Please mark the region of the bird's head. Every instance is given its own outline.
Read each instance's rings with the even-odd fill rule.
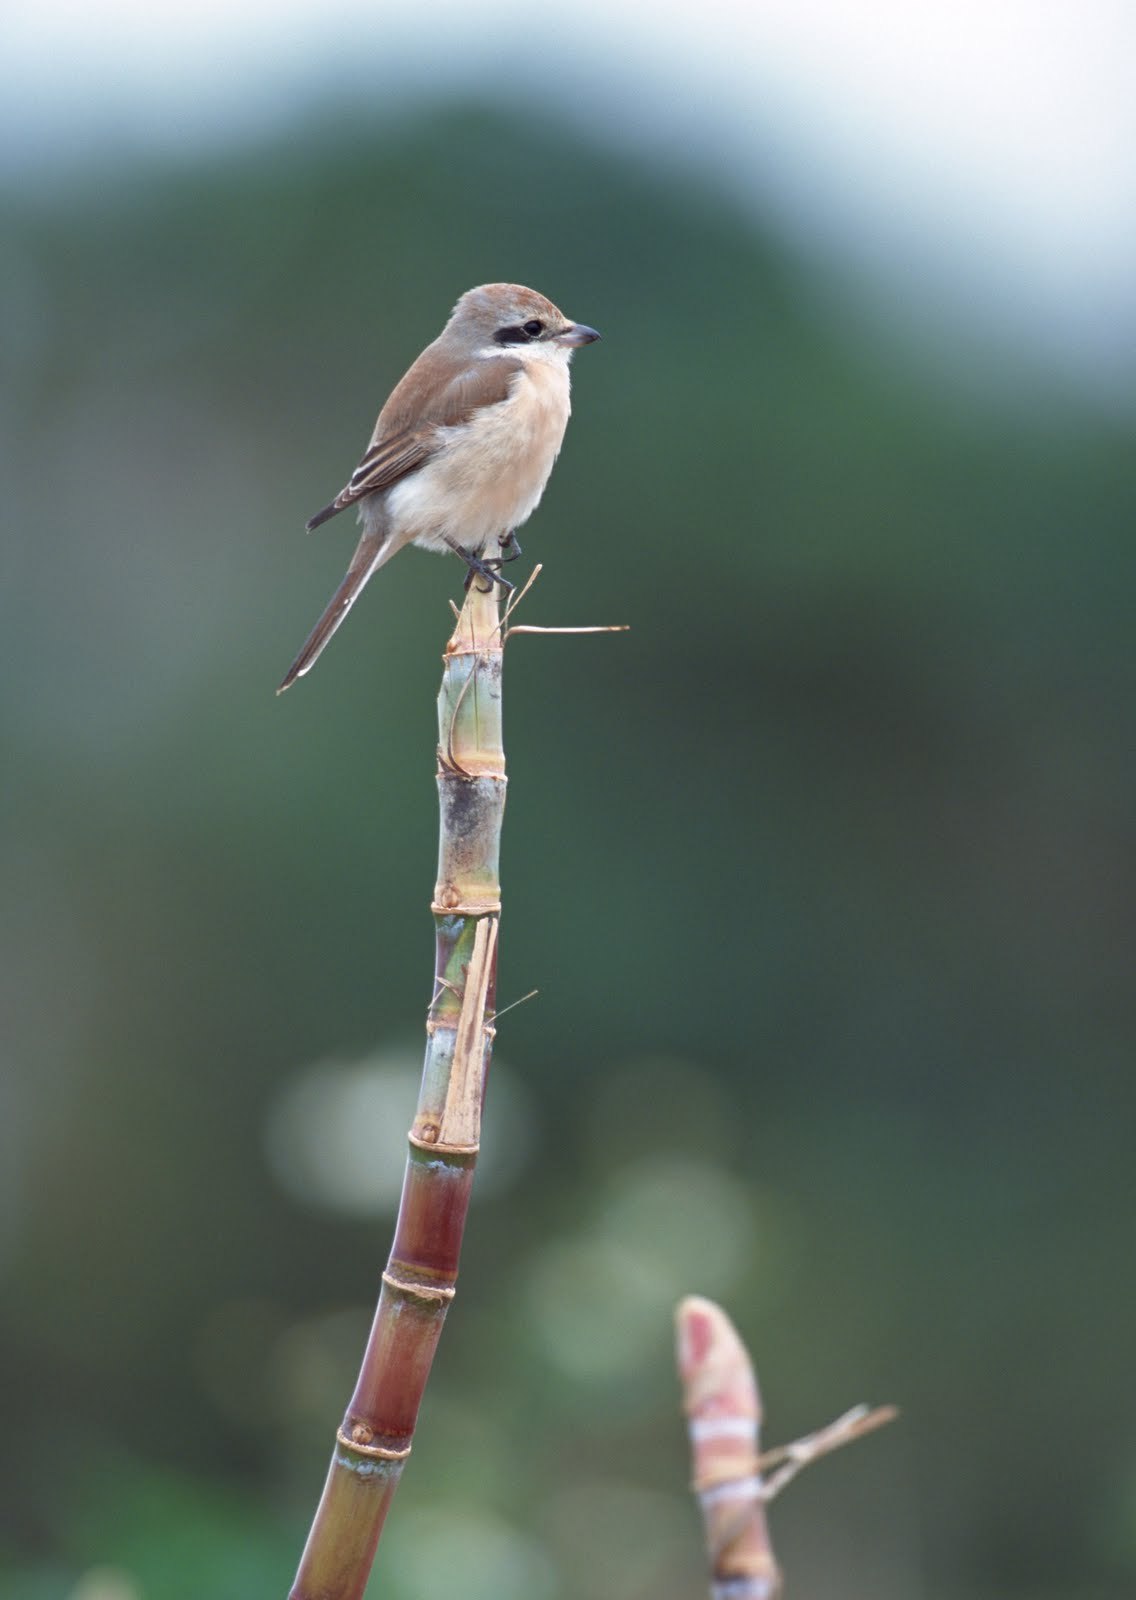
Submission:
[[[445,331],[447,337],[468,343],[471,349],[498,348],[520,354],[535,347],[570,354],[574,348],[597,340],[600,336],[594,329],[571,321],[547,298],[533,290],[517,284],[496,283],[476,287],[463,294],[455,306]]]

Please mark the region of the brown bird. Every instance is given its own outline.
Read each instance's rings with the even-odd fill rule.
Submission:
[[[310,531],[354,503],[364,530],[345,577],[279,687],[279,693],[309,671],[372,574],[408,543],[461,555],[471,571],[510,587],[498,568],[520,551],[513,535],[537,506],[560,449],[570,412],[569,362],[575,348],[600,338],[595,329],[569,321],[547,298],[524,286],[498,283],[472,288],[459,299],[441,335],[423,351],[393,391],[379,415],[368,448],[344,489],[306,524]]]

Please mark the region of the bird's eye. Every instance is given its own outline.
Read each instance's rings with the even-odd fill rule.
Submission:
[[[523,331],[531,338],[537,338],[544,330],[544,324],[538,320],[534,319],[526,322],[523,326]]]

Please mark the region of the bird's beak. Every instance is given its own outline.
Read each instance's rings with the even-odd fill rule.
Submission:
[[[553,342],[563,346],[573,348],[585,345],[600,339],[601,335],[593,328],[580,324],[576,324],[568,327],[554,337]]]

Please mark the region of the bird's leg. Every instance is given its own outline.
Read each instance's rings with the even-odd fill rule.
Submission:
[[[491,585],[495,582],[510,594],[514,591],[515,585],[503,577],[494,568],[493,563],[483,560],[479,555],[464,548],[455,541],[447,537],[444,542],[466,563],[468,570],[464,588],[468,591],[475,575],[483,578]]]

